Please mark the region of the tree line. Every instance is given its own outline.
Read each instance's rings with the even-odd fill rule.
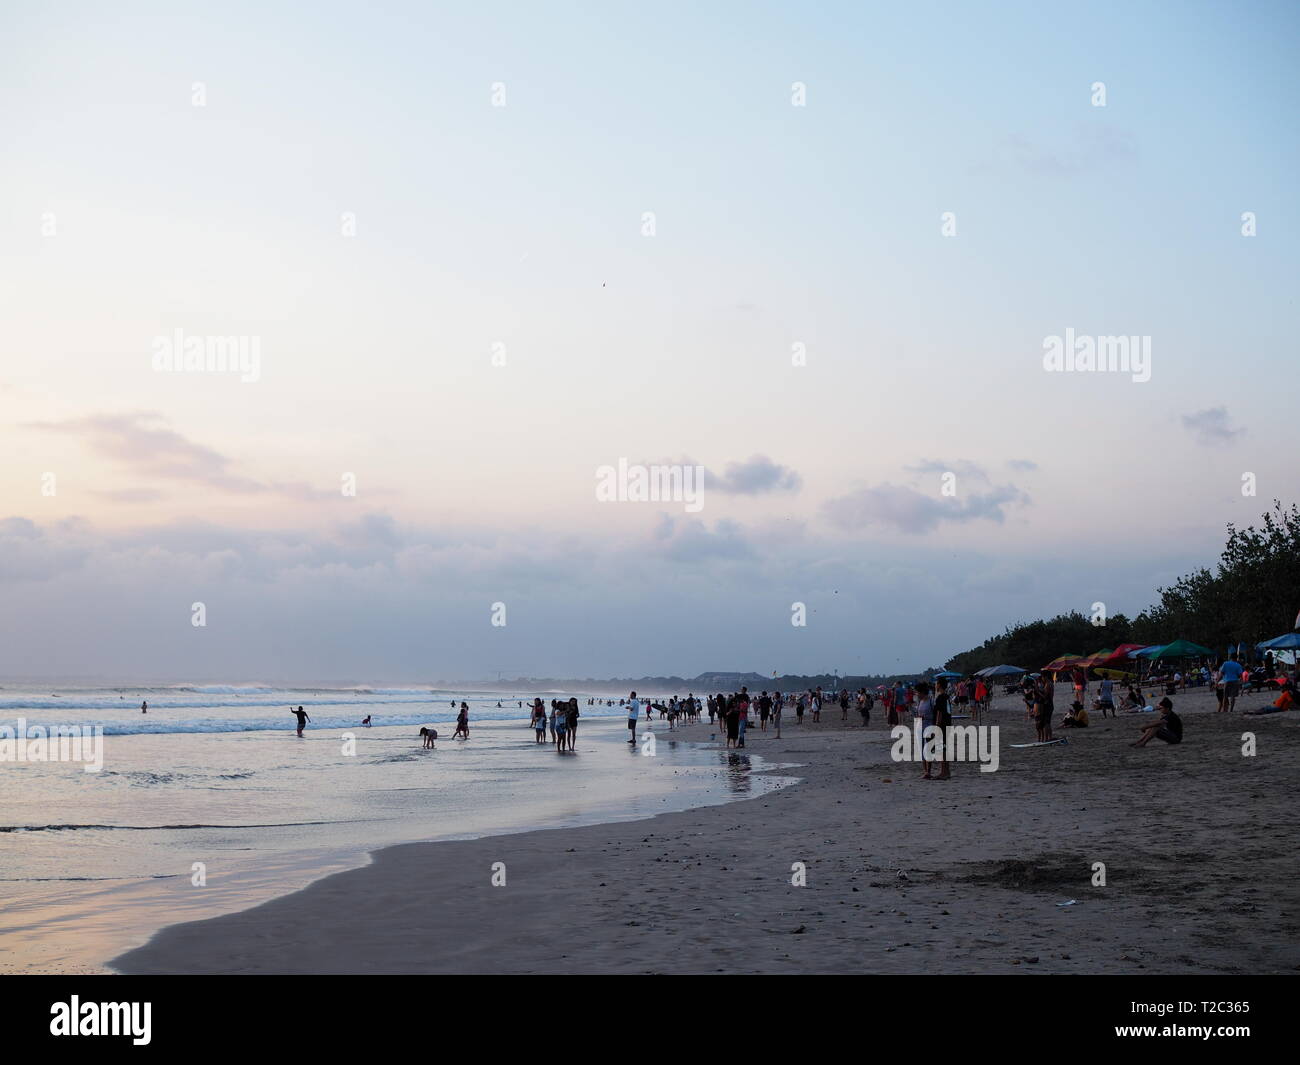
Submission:
[[[1126,643],[1163,644],[1182,638],[1212,648],[1217,654],[1240,642],[1251,648],[1257,643],[1294,629],[1300,597],[1300,508],[1275,501],[1272,509],[1263,514],[1260,528],[1227,526],[1228,537],[1215,570],[1203,567],[1178,579],[1171,587],[1157,589],[1157,601],[1132,619],[1117,613],[1099,625],[1078,611],[1011,626],[979,646],[951,657],[945,668],[965,674],[995,664],[1012,664],[1035,670],[1062,653],[1085,654]]]

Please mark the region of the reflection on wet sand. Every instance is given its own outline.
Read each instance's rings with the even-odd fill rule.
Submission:
[[[731,752],[719,752],[720,759],[726,771],[726,784],[729,791],[734,794],[747,793],[752,790],[751,763],[749,755],[741,755],[733,751]]]

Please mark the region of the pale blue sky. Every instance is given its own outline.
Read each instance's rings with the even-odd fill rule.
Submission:
[[[16,459],[0,468],[0,671],[253,677],[470,678],[503,669],[540,674],[923,668],[1016,620],[1103,601],[1132,614],[1189,565],[1213,562],[1227,521],[1247,521],[1297,488],[1293,447],[1299,9],[1293,4],[382,4],[16,4],[0,1],[0,445]],[[704,510],[595,503],[592,471],[605,463],[692,459],[719,473],[758,454],[795,475],[779,491],[712,493]],[[1152,381],[1043,372],[1042,340],[1065,331],[1152,337]],[[261,339],[260,381],[151,371],[150,340],[173,330]],[[935,510],[939,469],[964,470],[954,511]],[[492,601],[518,604],[505,631],[487,626]],[[789,626],[790,602],[818,604],[808,630]],[[187,607],[202,598],[213,620],[196,633]],[[338,497],[340,471],[358,473],[358,497]],[[1258,236],[1241,236],[1241,212],[1257,214]],[[1259,497],[1241,497],[1242,473],[1257,475]],[[807,107],[791,107],[791,83],[807,85]],[[940,236],[942,212],[956,213],[957,236]],[[356,214],[357,236],[340,236],[342,213]],[[808,365],[791,366],[791,344],[807,345]],[[41,496],[41,474],[54,471],[58,494]],[[492,343],[506,344],[507,366],[490,365]]]

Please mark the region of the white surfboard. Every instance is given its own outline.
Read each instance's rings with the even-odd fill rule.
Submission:
[[[1039,747],[1055,745],[1068,744],[1067,740],[1063,738],[1046,741],[1038,741],[1030,743],[1016,744],[1011,744],[1010,747],[1019,749]]]

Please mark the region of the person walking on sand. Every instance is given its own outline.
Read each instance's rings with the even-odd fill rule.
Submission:
[[[1222,663],[1219,670],[1223,691],[1219,706],[1219,712],[1232,712],[1235,708],[1235,703],[1241,691],[1244,669],[1234,655]]]
[[[469,736],[469,712],[467,702],[461,701],[460,708],[457,718],[456,729],[452,739],[458,738],[468,740]]]
[[[640,702],[636,696],[636,692],[632,690],[627,704],[628,724],[628,729],[630,733],[630,738],[628,742],[635,747],[636,741],[636,732],[640,711]]]
[[[303,737],[303,732],[306,723],[310,722],[310,718],[301,705],[295,710],[290,711],[297,719],[297,724],[296,731],[299,738]]]

